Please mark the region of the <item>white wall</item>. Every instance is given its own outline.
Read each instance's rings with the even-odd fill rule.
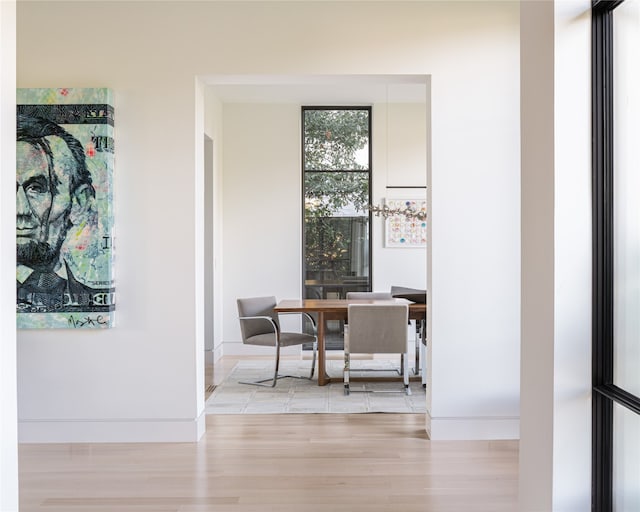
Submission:
[[[615,199],[614,209],[615,231],[613,242],[615,249],[613,266],[615,276],[613,285],[614,293],[613,302],[615,306],[613,330],[615,334],[614,367],[614,380],[618,386],[636,395],[640,394],[640,374],[637,369],[640,358],[640,347],[637,341],[640,336],[640,319],[637,314],[640,307],[640,289],[637,278],[640,274],[640,209],[637,198],[640,185],[640,177],[636,171],[638,156],[637,136],[640,131],[640,104],[638,92],[640,84],[640,67],[634,52],[640,45],[640,2],[626,2],[616,9],[614,19],[614,101],[615,105],[614,128],[615,148],[614,152],[615,178],[613,195]],[[614,446],[613,461],[614,495],[613,504],[614,510],[640,510],[640,464],[634,454],[640,453],[640,416],[616,404],[614,408]]]
[[[522,4],[522,198],[522,249],[523,253],[522,350],[520,472],[520,511],[580,512],[590,509],[591,477],[591,211],[590,4],[587,0],[569,2],[526,2]]]
[[[431,135],[427,129],[429,123],[428,90],[425,83],[425,103],[379,103],[374,105],[372,134],[374,142],[373,155],[372,196],[374,203],[381,204],[385,198],[426,198],[426,188],[421,189],[387,188],[412,186],[426,187],[428,166],[427,148]],[[392,285],[423,289],[427,289],[426,264],[426,248],[388,248],[384,246],[384,219],[374,216],[372,228],[372,282],[374,291],[389,291]]]
[[[213,361],[218,360],[222,355],[223,338],[222,334],[223,318],[222,307],[223,267],[222,258],[223,206],[222,163],[223,148],[222,105],[213,94],[210,88],[205,88],[205,133],[212,140],[213,150],[212,190],[206,192],[211,194],[213,215],[212,224],[213,230],[211,234],[213,247],[213,267],[212,271],[213,287],[213,309],[204,313],[212,317],[213,343]]]
[[[234,2],[22,2],[18,7],[18,87],[107,86],[116,91],[116,192],[118,327],[104,332],[20,331],[18,341],[20,434],[26,440],[196,439],[202,424],[198,369],[202,344],[200,278],[198,247],[202,246],[199,151],[194,76],[209,74],[431,74],[432,258],[430,327],[432,351],[432,432],[434,437],[517,437],[519,381],[519,256],[518,3],[500,2]],[[259,219],[258,246],[268,228],[282,233],[281,220],[300,219],[298,207],[276,204],[269,219]],[[69,49],[69,59],[42,59],[52,27],[73,26],[74,30],[56,31],[56,46]],[[250,176],[277,196],[290,191],[299,196],[300,187],[290,181],[274,184],[259,173]],[[296,282],[268,277],[261,283],[272,292],[297,292]],[[272,272],[299,273],[299,255],[284,255]],[[233,248],[224,246],[220,272],[236,272]],[[233,208],[224,197],[225,243],[242,234],[227,234],[226,220]],[[287,237],[299,236],[299,226],[288,224]],[[104,44],[96,33],[96,26],[107,27]],[[228,291],[224,282],[225,294],[242,295],[248,287]],[[325,38],[327,25],[341,37]],[[266,195],[257,206],[274,207]],[[238,187],[224,176],[224,189]],[[278,162],[284,169],[296,163]],[[222,326],[224,334],[237,327]]]
[[[553,398],[554,376],[553,366],[554,332],[554,233],[554,85],[553,2],[526,2],[521,5],[522,178],[522,328],[521,389],[520,499],[522,510],[541,511],[552,509],[553,457]]]
[[[193,434],[197,440],[205,431],[204,416],[204,401],[205,381],[204,376],[206,315],[205,305],[212,306],[208,300],[213,298],[207,295],[210,291],[205,280],[209,275],[205,270],[207,251],[206,244],[211,234],[206,231],[212,229],[205,219],[205,204],[208,195],[205,187],[208,182],[205,178],[205,106],[206,102],[204,85],[199,78],[194,78],[194,108],[193,139],[195,180],[193,191],[194,199],[191,212],[194,216],[194,257],[193,261],[194,269],[194,330],[193,345],[190,350],[187,366],[185,368],[185,378],[191,368],[192,375],[186,381],[195,387],[195,395],[193,403],[195,407],[195,417]]]
[[[14,275],[15,259],[15,197],[13,190],[15,179],[15,106],[16,99],[15,86],[15,66],[16,36],[15,32],[16,6],[14,1],[0,2],[0,68],[2,72],[0,76],[0,405],[0,510],[4,512],[18,512],[17,406],[16,389],[16,344]]]
[[[301,236],[302,190],[300,164],[300,107],[294,104],[224,104],[223,109],[223,129],[224,137],[223,160],[223,237],[224,283],[223,326],[224,354],[245,353],[272,353],[259,347],[242,347],[236,303],[236,298],[274,295],[279,298],[299,298],[301,291]]]
[[[554,375],[553,512],[579,512],[589,508],[591,485],[591,305],[592,290],[591,187],[591,28],[590,3],[586,0],[576,0],[570,3],[555,2],[555,183],[555,282]]]
[[[204,210],[203,214],[204,218],[204,285],[205,289],[204,308],[206,313],[204,318],[205,338],[205,351],[213,351],[215,343],[214,339],[215,335],[214,328],[214,260],[214,236],[215,230],[213,224],[215,218],[214,213],[214,194],[215,190],[214,181],[214,144],[212,138],[205,134],[204,145]]]
[[[520,299],[519,180],[519,29],[517,4],[503,3],[494,11],[485,3],[478,4],[483,13],[474,21],[464,15],[470,12],[469,4],[456,3],[450,7],[459,11],[454,23],[442,22],[443,38],[437,46],[444,61],[437,63],[432,73],[432,160],[431,193],[432,245],[430,285],[430,334],[432,387],[431,430],[433,438],[517,438],[519,419]]]
[[[100,332],[62,331],[21,331],[18,335],[18,379],[20,438],[25,441],[195,440],[203,430],[201,365],[197,361],[202,355],[201,295],[197,295],[201,282],[200,250],[202,193],[202,169],[196,167],[196,158],[202,158],[202,130],[195,136],[197,118],[193,60],[180,70],[180,61],[173,53],[179,45],[168,35],[165,23],[181,18],[176,3],[150,10],[149,5],[121,3],[117,5],[69,3],[25,3],[18,6],[18,87],[61,86],[108,86],[115,91],[116,174],[115,178],[117,312],[117,328]],[[42,59],[42,52],[52,28],[73,25],[75,30],[56,31],[57,46],[69,50],[67,59]],[[96,35],[96,26],[109,27],[109,32],[120,36],[103,42]],[[179,51],[189,55],[191,45],[187,42]]]

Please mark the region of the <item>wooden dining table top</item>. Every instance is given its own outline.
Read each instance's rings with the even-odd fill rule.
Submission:
[[[409,307],[409,312],[410,316],[424,315],[426,311],[426,304],[422,303],[414,303],[405,299],[285,299],[278,302],[274,311],[285,313],[286,312],[312,312],[327,313],[346,314],[348,310],[348,306],[352,304],[407,304]]]

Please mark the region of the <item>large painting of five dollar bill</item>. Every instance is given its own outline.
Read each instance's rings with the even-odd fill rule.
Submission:
[[[111,90],[104,88],[55,88],[49,89],[17,89],[17,190],[16,194],[17,286],[17,327],[24,329],[58,328],[77,329],[114,327],[115,316],[113,181],[114,165],[114,112]]]

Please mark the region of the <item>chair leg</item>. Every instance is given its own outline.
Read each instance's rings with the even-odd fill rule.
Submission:
[[[239,383],[243,384],[259,386],[264,387],[269,387],[273,388],[276,385],[278,377],[279,362],[280,356],[280,348],[278,344],[276,344],[276,355],[274,373],[272,378],[264,379],[257,381],[252,382],[248,381],[240,381]],[[270,383],[266,383],[270,381]]]
[[[344,368],[343,373],[344,391],[344,395],[349,395],[350,393],[349,383],[350,371],[350,356],[349,352],[345,349],[344,356]]]
[[[408,351],[402,355],[403,359],[405,362],[404,366],[403,379],[405,391],[407,395],[411,395],[411,390],[409,386],[409,380],[408,359]]]
[[[315,367],[317,348],[317,341],[314,342],[313,355],[313,359],[309,378],[303,376],[289,375],[279,375],[280,349],[279,345],[276,345],[276,355],[274,373],[273,377],[252,382],[246,381],[240,381],[241,384],[254,385],[264,387],[275,387],[278,379],[287,378],[307,379],[312,380],[315,371]]]
[[[420,327],[421,321],[415,319],[415,358],[414,375],[420,375],[420,355],[421,335],[421,331]]]
[[[419,340],[416,342],[419,344],[420,360],[420,369],[421,381],[423,388],[426,388],[426,343],[425,339],[426,335],[426,320],[421,320],[419,323]]]
[[[314,341],[313,346],[313,352],[311,369],[309,379],[313,379],[314,374],[315,370],[317,351],[317,341]]]
[[[426,347],[422,342],[420,346],[421,360],[421,383],[424,388],[426,388]]]
[[[398,375],[402,376],[404,373],[405,361],[402,354],[400,354],[400,362],[399,367],[396,371]],[[409,325],[411,325],[411,321],[410,320]]]

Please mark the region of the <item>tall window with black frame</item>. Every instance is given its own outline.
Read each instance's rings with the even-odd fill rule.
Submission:
[[[371,164],[371,107],[309,107],[302,107],[302,161],[304,206],[303,217],[303,262],[303,298],[344,298],[348,291],[369,291],[371,287],[370,271],[371,267],[370,214],[366,207],[370,202]],[[343,349],[342,327],[339,322],[328,321],[326,335],[327,349]]]

